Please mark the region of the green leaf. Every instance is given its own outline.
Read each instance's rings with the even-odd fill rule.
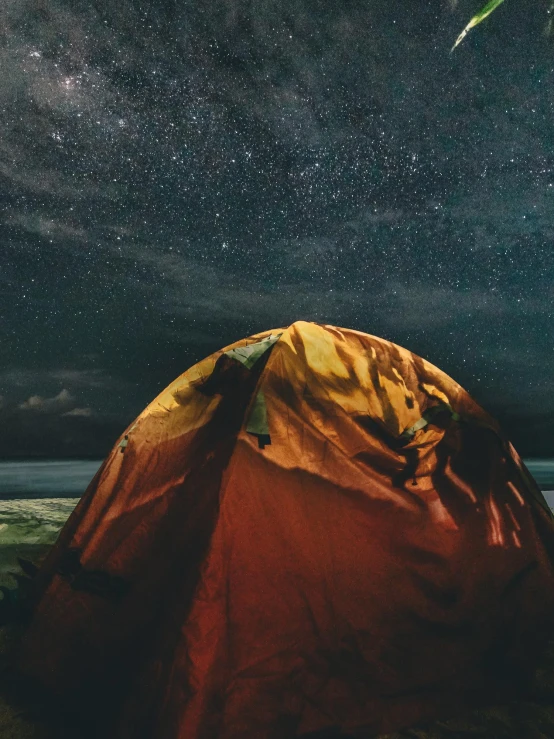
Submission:
[[[554,2],[551,3],[547,11],[549,17],[546,25],[544,31],[544,35],[549,39],[552,35],[554,17],[553,19],[552,15],[554,12]]]
[[[489,0],[479,13],[472,17],[472,18],[458,37],[454,45],[451,50],[452,51],[458,46],[468,33],[469,31],[480,23],[498,7],[504,0]]]

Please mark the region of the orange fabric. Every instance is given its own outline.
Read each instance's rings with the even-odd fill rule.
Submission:
[[[335,726],[356,736],[372,736],[460,710],[480,700],[496,697],[509,687],[509,676],[524,670],[554,615],[553,524],[519,458],[493,421],[453,380],[424,360],[389,342],[353,331],[299,321],[283,331],[279,340],[250,370],[218,351],[172,383],[132,424],[124,453],[116,446],[72,515],[37,579],[37,606],[21,653],[21,669],[72,701],[94,706],[103,735],[129,739],[284,739]],[[77,588],[75,579],[56,573],[68,548],[77,548],[83,568],[123,578],[130,588],[117,600]],[[265,399],[271,443],[262,448],[246,428],[254,397],[262,390]],[[404,433],[436,404],[444,408],[410,438]],[[232,346],[243,346],[269,335],[270,331]]]

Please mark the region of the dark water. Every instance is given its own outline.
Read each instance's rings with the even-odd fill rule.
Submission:
[[[84,491],[101,464],[101,460],[42,460],[40,461],[0,461],[0,500],[19,499],[74,498],[79,497]],[[550,505],[554,506],[554,459],[527,459],[525,462],[541,488],[545,493]]]
[[[63,498],[73,498],[81,496],[101,465],[101,460],[41,460],[39,461],[0,461],[0,500],[19,499]]]

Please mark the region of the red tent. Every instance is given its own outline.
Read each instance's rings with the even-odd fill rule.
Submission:
[[[99,720],[99,735],[130,739],[284,739],[335,726],[354,736],[371,736],[465,709],[479,700],[496,700],[527,667],[554,614],[553,524],[541,493],[497,425],[458,384],[428,362],[387,341],[355,331],[299,321],[289,327],[251,337],[214,354],[176,379],[135,421],[110,454],[70,518],[38,575],[34,615],[23,644],[21,669]]]

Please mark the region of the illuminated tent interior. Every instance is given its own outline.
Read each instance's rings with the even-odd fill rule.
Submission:
[[[20,670],[96,719],[100,734],[128,739],[281,739],[334,728],[354,737],[370,737],[509,695],[530,669],[554,615],[553,525],[542,495],[498,425],[457,383],[425,360],[385,340],[355,331],[298,321],[291,326],[252,336],[208,357],[179,377],[147,407],[116,444],[74,511],[36,577],[33,614],[19,657]]]

